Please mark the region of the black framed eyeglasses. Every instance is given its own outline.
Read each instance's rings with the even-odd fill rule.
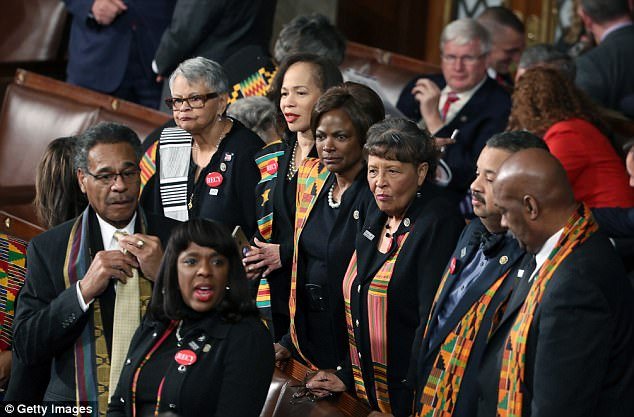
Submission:
[[[204,107],[206,101],[215,98],[219,96],[219,92],[213,92],[208,94],[200,95],[194,95],[190,97],[184,98],[177,98],[171,97],[165,99],[165,103],[167,107],[173,110],[177,110],[181,109],[184,103],[187,103],[190,108],[195,109]]]
[[[139,180],[140,169],[136,168],[132,168],[117,172],[109,172],[101,174],[94,174],[85,169],[83,171],[90,176],[94,178],[96,182],[103,186],[107,186],[111,185],[116,182],[116,178],[120,176],[123,182],[127,184],[132,184]]]

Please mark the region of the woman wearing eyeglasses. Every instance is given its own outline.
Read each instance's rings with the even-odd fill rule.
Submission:
[[[172,109],[177,128],[164,128],[156,147],[147,151],[142,164],[142,180],[147,180],[141,195],[141,204],[148,210],[182,221],[198,217],[217,220],[231,227],[240,225],[248,237],[255,232],[255,198],[253,190],[259,179],[259,172],[253,156],[264,144],[260,138],[237,121],[225,116],[228,96],[228,82],[226,73],[220,65],[206,58],[198,57],[182,62],[171,76],[169,82],[172,97],[166,99],[166,104]],[[155,171],[151,179],[143,178],[153,161],[155,165]]]

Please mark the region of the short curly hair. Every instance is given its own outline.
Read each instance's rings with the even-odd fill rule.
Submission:
[[[538,67],[527,70],[518,81],[515,87],[512,98],[512,107],[507,130],[526,130],[538,136],[542,137],[551,126],[558,122],[574,118],[586,120],[605,132],[604,124],[598,114],[596,107],[584,93],[577,89],[571,80],[561,75],[559,71],[549,68]]]

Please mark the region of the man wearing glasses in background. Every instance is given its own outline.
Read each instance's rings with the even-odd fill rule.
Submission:
[[[477,158],[488,139],[496,133],[503,131],[506,127],[511,105],[510,96],[496,81],[487,76],[487,57],[491,47],[491,39],[487,30],[474,20],[465,18],[452,22],[445,27],[441,35],[441,64],[442,74],[424,75],[413,80],[402,90],[397,106],[406,116],[424,126],[435,136],[443,153],[442,157],[452,172],[452,179],[448,186],[457,201],[464,197],[473,178]],[[471,212],[468,208],[460,208],[465,212]]]
[[[132,334],[138,325],[147,305],[163,253],[163,249],[174,221],[158,216],[146,215],[138,205],[141,145],[137,135],[128,127],[114,123],[100,123],[79,136],[75,161],[80,189],[87,195],[89,206],[78,218],[62,224],[34,238],[27,249],[28,268],[25,286],[18,296],[14,332],[14,355],[27,366],[51,364],[49,381],[43,401],[62,401],[92,407],[90,412],[105,414],[110,393],[114,391]]]

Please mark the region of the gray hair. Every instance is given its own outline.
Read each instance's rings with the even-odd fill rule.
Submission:
[[[277,112],[275,104],[269,99],[263,96],[249,96],[237,100],[230,105],[227,111],[227,115],[236,119],[260,136],[266,143],[266,131],[276,124],[276,118]]]
[[[448,24],[443,30],[441,35],[440,46],[442,52],[445,43],[452,41],[459,45],[464,45],[472,41],[479,41],[481,50],[480,53],[484,54],[489,52],[491,48],[491,38],[488,31],[479,23],[475,20],[470,18],[462,18],[454,21]]]
[[[316,13],[313,14],[302,16],[297,16],[284,26],[280,32],[275,43],[273,54],[276,61],[280,63],[286,58],[291,55],[301,53],[309,53],[330,59],[339,66],[343,62],[344,58],[346,43],[344,36],[332,25],[326,16]]]
[[[101,122],[89,128],[83,133],[77,136],[76,151],[74,157],[74,169],[87,169],[88,165],[88,154],[93,147],[100,144],[106,144],[127,143],[134,149],[137,164],[139,163],[142,155],[142,149],[140,140],[137,134],[131,129],[124,125],[112,122]]]
[[[202,81],[212,92],[225,93],[229,93],[228,81],[228,77],[223,67],[215,61],[202,57],[194,57],[181,62],[171,75],[169,79],[169,86],[171,91],[174,79],[178,76],[184,77],[190,84]]]
[[[525,49],[521,56],[518,67],[524,69],[528,69],[539,66],[549,67],[557,70],[566,77],[574,81],[576,74],[576,65],[573,59],[567,54],[558,50],[554,46],[547,44],[536,44]]]

